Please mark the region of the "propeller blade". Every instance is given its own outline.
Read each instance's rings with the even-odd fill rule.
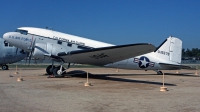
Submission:
[[[33,43],[33,47],[35,47],[36,38],[35,38]]]
[[[32,43],[31,41],[30,49],[31,51],[29,53],[29,61],[28,68],[30,65],[31,58],[35,47],[36,37]],[[33,41],[33,36],[32,39]]]
[[[29,57],[29,61],[28,68],[30,66],[31,56]]]
[[[31,46],[31,52],[33,52],[35,47],[36,38],[35,38]]]
[[[28,67],[29,67],[32,55],[33,51],[31,51],[29,57],[29,63]]]
[[[17,56],[18,49],[17,47],[16,50],[16,54]]]
[[[25,66],[27,62],[27,58],[29,58],[29,56],[30,52],[27,52],[27,54],[25,64]]]

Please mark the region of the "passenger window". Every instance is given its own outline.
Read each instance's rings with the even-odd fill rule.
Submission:
[[[78,46],[77,48],[84,50],[86,50],[91,49],[91,48],[83,46]]]
[[[57,44],[60,44],[61,46],[62,43],[63,42],[58,40]]]
[[[73,45],[70,43],[68,43],[67,46],[71,47]]]

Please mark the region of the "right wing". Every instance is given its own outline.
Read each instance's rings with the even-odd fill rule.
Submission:
[[[90,49],[88,50],[82,50],[67,52],[68,53],[64,52],[58,53],[58,57],[62,58],[65,62],[77,63],[82,64],[89,64],[93,65],[102,66],[107,64],[112,63],[126,59],[151,52],[155,50],[155,46],[150,44],[144,43],[140,43],[142,44],[133,44],[114,46],[106,47]]]

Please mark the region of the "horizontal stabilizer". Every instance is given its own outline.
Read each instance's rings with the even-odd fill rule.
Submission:
[[[195,68],[190,67],[192,66],[179,65],[171,64],[163,63],[159,63],[161,67],[162,65],[163,68],[167,68],[173,70],[182,69],[186,69],[195,70]]]
[[[93,65],[102,66],[106,64],[112,63],[126,59],[133,57],[151,52],[155,50],[155,46],[147,43],[143,43],[139,44],[133,44],[114,46],[97,48],[86,50],[82,50],[67,52],[68,53],[64,52],[58,53],[58,56],[67,62],[83,64],[89,64]]]

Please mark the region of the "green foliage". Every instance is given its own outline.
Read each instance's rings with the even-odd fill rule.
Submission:
[[[182,57],[200,57],[200,49],[198,48],[192,48],[191,50],[189,49],[185,50],[183,47],[182,52]]]

